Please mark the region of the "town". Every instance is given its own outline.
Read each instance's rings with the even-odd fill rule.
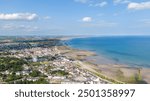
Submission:
[[[82,68],[84,64],[80,60],[69,55],[68,54],[68,53],[76,51],[65,45],[64,44],[61,40],[55,39],[47,39],[45,40],[27,40],[17,41],[19,40],[12,41],[8,40],[4,42],[1,42],[0,47],[0,83],[2,83],[7,84],[5,83],[14,84],[103,84],[112,83],[102,78],[101,78],[95,74],[84,68]]]

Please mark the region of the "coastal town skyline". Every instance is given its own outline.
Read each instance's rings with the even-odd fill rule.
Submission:
[[[60,0],[43,0],[45,1],[39,0],[0,0],[0,35],[56,35],[150,35],[150,18],[149,20],[150,12],[150,0]]]
[[[0,0],[0,84],[150,84],[150,27],[150,0]]]

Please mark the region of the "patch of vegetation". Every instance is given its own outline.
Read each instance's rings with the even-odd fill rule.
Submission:
[[[22,78],[22,76],[20,75],[15,75],[17,74],[13,72],[12,74],[7,75],[3,75],[4,79],[3,77],[3,81],[8,82],[14,81]]]
[[[119,68],[116,73],[117,79],[123,81],[124,81],[125,77],[124,78],[124,74]]]
[[[125,83],[111,78],[109,78],[99,73],[96,73],[96,75],[103,79],[107,80],[115,84],[123,84]]]
[[[50,83],[43,78],[40,78],[40,79],[32,83],[37,84],[46,84]]]
[[[34,66],[40,66],[42,64],[39,62],[32,62],[31,65]]]
[[[52,76],[53,75],[64,76],[69,75],[69,73],[61,70],[57,70],[55,71],[51,71]]]
[[[86,70],[99,77],[112,83],[117,84],[126,84],[124,82],[114,79],[108,77],[100,73],[102,71],[93,71],[86,69]],[[82,68],[81,67],[78,63],[77,65],[79,65],[78,68]],[[87,61],[87,63],[88,63],[88,62]]]
[[[23,80],[16,81],[15,84],[48,84],[50,83],[43,78],[40,78],[36,81],[28,81],[27,79]],[[11,82],[12,85],[14,82]]]
[[[147,84],[147,82],[145,82],[142,78],[141,74],[141,70],[139,69],[137,74],[134,75],[130,77],[129,82],[129,83],[138,84]]]
[[[26,79],[24,80],[19,80],[15,82],[11,81],[13,82],[9,82],[9,84],[33,84],[33,81],[29,81]]]
[[[137,73],[133,75],[126,79],[128,80],[126,81],[127,83],[136,84],[147,84],[147,82],[146,82],[142,79],[141,72],[141,68],[140,70],[139,68]]]
[[[21,59],[20,59],[13,57],[0,57],[0,71],[4,71],[9,70],[14,72],[18,71],[22,71],[23,69],[22,65],[27,64],[27,62]]]
[[[36,70],[32,71],[29,75],[32,77],[36,77],[41,76],[41,72],[37,71],[39,70]]]

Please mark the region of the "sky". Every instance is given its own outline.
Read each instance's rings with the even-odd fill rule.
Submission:
[[[107,35],[150,35],[150,0],[0,0],[0,35],[70,35]]]

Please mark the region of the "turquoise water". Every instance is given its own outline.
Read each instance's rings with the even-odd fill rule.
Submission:
[[[116,37],[99,37],[83,38],[79,38],[73,39],[68,41],[68,44],[72,47],[80,49],[93,51],[100,55],[102,54],[103,55],[110,59],[111,59],[117,62],[117,63],[126,64],[137,66],[147,67],[150,68],[150,36],[128,36],[124,37],[118,36],[119,37],[114,36]]]

